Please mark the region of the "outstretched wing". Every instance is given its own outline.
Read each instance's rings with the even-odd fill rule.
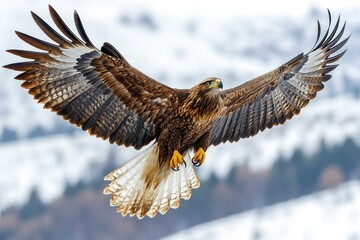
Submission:
[[[49,11],[54,22],[64,36],[58,33],[33,12],[32,16],[36,23],[46,35],[57,44],[49,43],[19,32],[15,32],[22,40],[35,47],[45,51],[39,52],[16,50],[7,50],[11,53],[34,61],[11,64],[4,67],[23,72],[15,78],[23,81],[22,87],[29,89],[29,93],[40,102],[44,104],[44,108],[49,108],[67,120],[92,134],[120,145],[133,146],[138,149],[147,144],[157,136],[161,124],[165,119],[177,106],[178,91],[168,87],[152,79],[131,66],[117,50],[106,42],[100,51],[92,44],[84,30],[78,14],[74,12],[75,23],[81,39],[76,36],[67,26],[53,8],[49,5]]]
[[[232,142],[237,141],[241,138],[247,138],[275,125],[282,124],[287,120],[300,113],[301,108],[305,107],[309,101],[315,97],[317,92],[324,88],[323,83],[332,77],[328,73],[338,66],[331,64],[343,56],[346,50],[340,53],[336,53],[344,46],[349,37],[339,42],[344,32],[346,22],[338,33],[340,17],[338,19],[333,30],[330,33],[331,21],[331,15],[328,10],[329,18],[329,26],[324,36],[320,41],[321,28],[318,20],[318,31],[317,40],[312,50],[305,54],[300,54],[291,60],[274,70],[234,88],[222,92],[222,96],[225,106],[220,117],[216,121],[211,130],[211,144],[216,145],[228,141]]]

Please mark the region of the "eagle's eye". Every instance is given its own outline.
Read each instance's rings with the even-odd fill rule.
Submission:
[[[205,84],[206,87],[210,87],[210,86],[212,82],[213,81],[206,81]]]

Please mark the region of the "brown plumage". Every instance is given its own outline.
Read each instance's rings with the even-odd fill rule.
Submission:
[[[324,87],[322,83],[330,79],[329,73],[338,65],[330,65],[339,59],[345,52],[337,53],[349,39],[340,40],[344,32],[345,25],[338,31],[340,18],[336,23],[334,28],[330,31],[331,16],[329,11],[329,26],[324,36],[320,40],[320,26],[318,22],[318,36],[315,45],[308,53],[299,55],[272,71],[231,89],[220,91],[222,84],[218,78],[208,78],[190,89],[175,89],[158,82],[131,66],[119,52],[110,43],[105,43],[100,50],[91,43],[76,11],[74,17],[80,37],[76,36],[67,26],[53,8],[49,6],[51,17],[61,33],[57,32],[33,12],[32,16],[36,23],[54,43],[50,43],[19,32],[15,32],[22,40],[42,51],[38,52],[18,50],[7,50],[11,53],[33,61],[10,64],[4,67],[23,72],[15,78],[23,81],[22,86],[41,103],[67,120],[91,134],[119,145],[132,146],[137,150],[155,140],[154,144],[142,153],[121,167],[108,174],[104,179],[112,181],[103,191],[111,196],[110,204],[123,214],[137,215],[140,219],[146,215],[153,217],[159,212],[163,214],[170,208],[178,208],[181,198],[190,199],[192,188],[197,188],[199,183],[192,165],[189,161],[188,154],[194,149],[193,165],[199,166],[204,162],[206,150],[209,146],[252,136],[265,129],[283,123],[298,113]]]

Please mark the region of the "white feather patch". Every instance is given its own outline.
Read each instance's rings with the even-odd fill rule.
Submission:
[[[180,204],[181,198],[188,199],[191,197],[192,189],[198,188],[200,184],[190,159],[190,155],[186,154],[184,158],[188,166],[181,165],[179,171],[173,171],[169,166],[159,167],[157,144],[154,144],[124,165],[105,176],[104,180],[112,182],[104,188],[104,194],[108,194],[112,195],[110,202],[110,206],[117,206],[117,210],[124,216],[128,214],[135,215],[140,219],[146,216],[153,217],[159,212],[164,215],[170,208],[178,208]],[[145,180],[148,176],[153,180],[149,182]]]

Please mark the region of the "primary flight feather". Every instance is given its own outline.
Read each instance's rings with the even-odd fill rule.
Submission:
[[[11,64],[3,67],[23,72],[15,78],[23,81],[22,86],[41,103],[67,120],[91,134],[119,145],[132,146],[137,150],[155,140],[153,145],[127,163],[104,177],[111,182],[104,188],[104,193],[111,195],[110,204],[124,215],[135,215],[139,218],[146,216],[153,217],[159,212],[163,214],[170,208],[178,208],[181,198],[190,199],[192,190],[200,185],[193,167],[203,164],[209,146],[249,137],[275,125],[282,124],[295,115],[324,87],[323,83],[331,78],[329,74],[337,65],[331,64],[342,57],[345,51],[339,52],[349,38],[341,40],[345,29],[345,24],[339,29],[340,17],[331,30],[331,16],[329,11],[329,25],[322,39],[319,21],[316,44],[308,53],[299,55],[272,71],[258,77],[234,88],[222,91],[223,84],[219,78],[211,77],[204,80],[190,89],[175,89],[158,82],[131,66],[121,54],[110,44],[106,43],[99,49],[94,46],[87,35],[78,14],[74,11],[74,19],[79,36],[72,32],[53,8],[49,6],[51,17],[60,32],[56,31],[38,16],[32,12],[32,17],[40,28],[54,43],[41,40],[20,32],[15,32],[22,40],[42,51],[8,50],[9,52],[32,61]],[[187,157],[193,151],[195,152],[190,163]]]

